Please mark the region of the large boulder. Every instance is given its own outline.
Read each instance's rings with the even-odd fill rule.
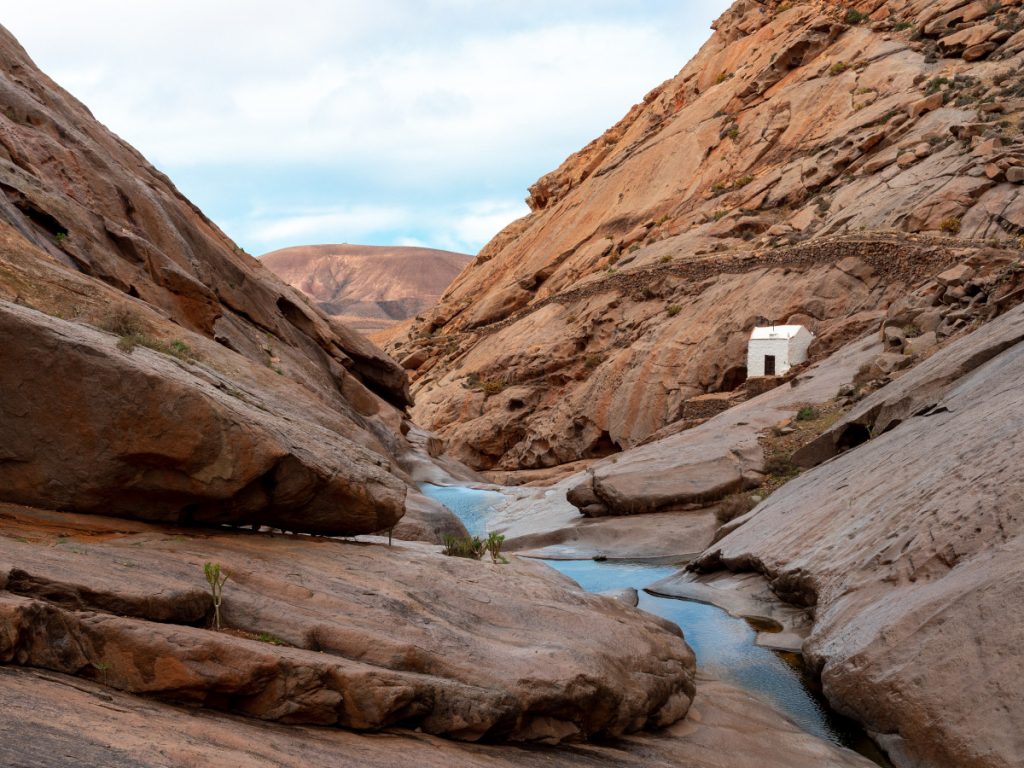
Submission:
[[[212,367],[141,346],[130,352],[118,347],[118,336],[0,301],[0,347],[4,350],[0,378],[0,432],[6,437],[0,451],[0,494],[5,500],[46,507],[185,524],[263,524],[285,529],[329,533],[367,533],[389,528],[403,515],[406,485],[390,472],[387,458],[311,421],[297,421],[270,411],[216,374]]]

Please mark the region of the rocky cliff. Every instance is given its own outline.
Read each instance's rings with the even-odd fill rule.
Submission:
[[[683,416],[694,396],[735,388],[745,377],[745,341],[752,325],[765,320],[804,323],[819,336],[819,356],[882,319],[881,311],[910,287],[966,255],[962,248],[1013,245],[1024,228],[1024,161],[1021,9],[1019,3],[901,0],[854,3],[739,1],[717,21],[712,38],[679,74],[651,91],[623,120],[530,188],[531,213],[496,236],[454,282],[437,307],[388,349],[413,368],[414,418],[448,438],[455,455],[478,468],[542,467],[607,455],[640,443]]]
[[[333,725],[360,731],[394,726],[461,739],[558,743],[668,726],[685,716],[694,695],[694,657],[677,628],[608,598],[584,595],[548,568],[450,559],[430,545],[390,545],[408,509],[421,515],[410,530],[431,539],[441,529],[462,531],[415,491],[413,474],[431,453],[404,414],[410,402],[405,371],[365,338],[329,318],[236,246],[139,154],[94,120],[86,108],[42,74],[8,32],[0,32],[0,664],[36,668],[154,699],[287,724]],[[4,763],[59,766],[78,761],[75,753],[33,755],[35,738],[4,733]],[[217,613],[203,573],[216,563],[230,579]],[[312,535],[353,535],[387,531],[388,538],[356,543]],[[5,721],[12,703],[0,695]]]
[[[411,318],[434,305],[451,282],[471,259],[469,255],[433,249],[412,247],[382,247],[341,244],[290,247],[260,256],[260,261],[285,282],[309,296],[325,314],[363,332],[379,331]]]

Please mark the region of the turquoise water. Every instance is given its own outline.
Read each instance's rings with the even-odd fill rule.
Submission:
[[[484,537],[488,532],[487,517],[493,506],[505,497],[500,493],[457,486],[441,486],[425,483],[418,486],[425,495],[441,503],[455,514],[463,523],[471,535]]]
[[[682,628],[687,642],[696,654],[698,665],[721,679],[751,692],[787,715],[806,731],[836,743],[844,743],[842,731],[830,724],[826,708],[805,688],[800,673],[773,651],[754,645],[756,633],[745,621],[733,617],[716,607],[697,602],[652,596],[642,591],[647,586],[676,572],[676,567],[625,562],[574,561],[546,561],[548,565],[573,579],[586,591],[597,592],[629,586],[638,589],[640,596],[639,607],[673,622]]]
[[[586,591],[599,592],[627,587],[638,589],[640,608],[678,624],[695,653],[700,668],[753,694],[786,715],[806,731],[826,740],[852,748],[883,766],[889,764],[857,724],[832,712],[822,697],[814,691],[814,681],[805,676],[798,660],[755,645],[756,632],[748,623],[712,606],[698,602],[654,596],[643,592],[643,588],[676,572],[676,567],[642,562],[578,560],[545,560],[546,564],[573,579]],[[473,536],[487,533],[488,514],[502,494],[460,487],[445,487],[425,484],[420,487],[424,493],[445,505],[460,518]]]

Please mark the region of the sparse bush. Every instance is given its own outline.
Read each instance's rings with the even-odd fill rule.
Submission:
[[[721,501],[716,512],[716,518],[720,525],[735,519],[745,514],[755,507],[758,502],[748,493],[737,493],[726,497]]]
[[[954,217],[950,217],[943,220],[940,225],[940,228],[943,232],[954,235],[959,234],[961,230],[961,219]]]
[[[780,454],[773,454],[766,459],[764,470],[766,475],[778,477],[787,477],[794,476],[799,473],[799,470],[788,455]]]
[[[443,545],[443,555],[480,560],[485,552],[485,543],[478,537],[473,536],[461,537],[449,535],[444,535],[442,539]]]
[[[228,575],[222,572],[221,565],[208,562],[204,566],[204,575],[210,587],[213,600],[214,610],[214,625],[215,629],[221,629],[221,617],[220,610],[222,601],[223,585],[228,580]]]
[[[830,76],[835,77],[845,72],[850,66],[844,61],[837,61],[830,66],[829,72]]]
[[[506,387],[504,380],[495,377],[491,377],[483,380],[481,383],[481,390],[487,395],[495,395],[501,392]]]
[[[99,327],[103,330],[118,336],[142,336],[148,331],[147,327],[135,312],[124,308],[119,308],[99,323]]]
[[[728,138],[734,142],[738,140],[739,136],[739,130],[738,125],[734,124],[726,130],[725,134]]]
[[[853,8],[849,8],[846,12],[844,18],[844,22],[849,25],[855,25],[859,24],[868,18],[867,15]]]
[[[754,177],[750,175],[744,175],[733,182],[733,188],[738,189],[744,187],[754,181]]]
[[[906,324],[903,328],[904,333],[907,338],[915,338],[921,336],[922,332],[920,328],[915,325],[911,324]]]
[[[669,305],[666,309],[666,314],[670,317],[674,317],[678,315],[681,311],[682,307],[679,305]]]
[[[665,255],[661,257],[659,261],[664,264],[672,261],[673,257],[669,255]]]
[[[902,31],[913,28],[913,23],[908,21],[901,21],[894,25],[894,31]]]

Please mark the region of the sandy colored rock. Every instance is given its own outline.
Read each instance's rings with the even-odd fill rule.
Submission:
[[[340,244],[299,246],[278,250],[261,256],[260,261],[285,282],[309,296],[324,313],[362,332],[377,331],[407,319],[429,308],[440,298],[451,281],[471,259],[469,255],[427,248],[371,246]]]
[[[1018,11],[1002,6],[953,20],[960,8],[916,0],[868,3],[871,23],[845,24],[848,6],[837,2],[736,4],[717,21],[711,39],[678,74],[652,90],[622,120],[529,188],[531,212],[494,238],[454,281],[446,296],[388,348],[399,359],[425,348],[437,362],[417,371],[415,419],[446,438],[459,459],[479,470],[540,469],[609,455],[637,446],[679,418],[682,404],[696,395],[731,390],[744,379],[746,337],[754,325],[799,314],[814,319],[825,355],[861,330],[845,324],[865,312],[884,311],[897,296],[956,262],[958,248],[978,248],[977,239],[1012,240],[1024,225],[1019,186],[986,175],[983,166],[1024,156],[1024,142],[1000,123],[1017,124],[1024,110],[1007,98],[1021,90],[1021,55],[997,48],[982,62],[962,58],[974,45],[1002,45]],[[972,151],[971,141],[992,142],[983,164]],[[1003,115],[983,112],[993,102],[1006,106]],[[943,40],[941,65],[933,58]]]
[[[399,724],[462,739],[547,741],[624,733],[668,725],[684,716],[694,693],[694,659],[676,626],[604,597],[583,594],[545,565],[516,559],[506,566],[446,556],[408,544],[348,543],[305,536],[187,531],[98,517],[64,515],[6,505],[0,545],[0,657],[2,661],[96,679],[116,689],[282,722],[333,725],[364,731]],[[224,589],[223,622],[246,636],[204,628],[212,606],[206,597],[197,617],[197,595],[204,586],[203,562],[217,562],[230,577]],[[251,639],[262,633],[284,645]]]
[[[767,498],[746,522],[708,551],[697,564],[704,570],[727,567],[764,573],[779,596],[815,608],[815,625],[804,650],[821,668],[825,693],[837,708],[857,717],[876,733],[899,764],[999,768],[1016,765],[1024,751],[1024,700],[1012,683],[1024,673],[1024,637],[1017,594],[1023,582],[1020,458],[1024,455],[1020,378],[1024,373],[1024,350],[1019,329],[1024,315],[1020,307],[949,346],[864,401],[852,415],[873,413],[874,437],[793,480]]]
[[[748,694],[715,680],[702,680],[694,708],[701,725],[684,722],[652,736],[632,736],[608,745],[580,744],[565,749],[467,744],[407,730],[393,730],[377,734],[358,734],[337,729],[278,725],[204,711],[188,710],[106,689],[94,683],[49,672],[0,667],[0,684],[8,696],[0,724],[0,763],[37,768],[58,768],[71,759],[82,768],[175,768],[199,764],[220,768],[388,768],[409,763],[426,768],[448,768],[453,765],[481,768],[590,768],[612,765],[624,768],[676,768],[681,764],[697,768],[869,768],[874,764],[849,751],[835,747],[805,733]]]

